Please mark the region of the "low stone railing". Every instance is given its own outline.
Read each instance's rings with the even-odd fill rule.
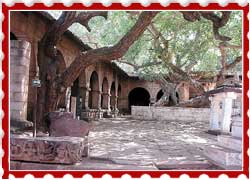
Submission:
[[[210,108],[192,108],[172,107],[164,107],[144,106],[132,106],[131,109],[131,113],[134,118],[146,120],[156,119],[160,120],[177,121],[204,121],[209,122],[210,118]]]

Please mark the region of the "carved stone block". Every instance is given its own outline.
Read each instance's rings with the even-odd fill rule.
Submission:
[[[84,138],[87,134],[88,136],[89,129],[89,125],[87,122],[80,120],[74,119],[71,113],[61,112],[51,112],[49,115],[50,126],[49,130],[50,132],[50,136],[65,136],[80,137]]]
[[[37,138],[23,136],[11,135],[10,140],[10,159],[13,160],[33,162],[53,163],[66,164],[73,164],[79,162],[81,159],[84,147],[84,138],[74,137],[35,137]]]

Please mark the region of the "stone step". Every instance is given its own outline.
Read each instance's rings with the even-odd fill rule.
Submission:
[[[166,170],[183,169],[189,170],[204,169],[211,169],[213,165],[207,161],[206,160],[200,161],[180,160],[166,160],[168,161],[164,161],[155,163],[155,166],[160,170]]]
[[[242,139],[238,137],[235,137],[227,135],[219,135],[221,136],[217,136],[218,141],[218,145],[229,149],[233,149],[233,150],[241,152],[242,150]]]
[[[242,153],[238,151],[232,150],[234,149],[230,149],[217,145],[210,145],[212,146],[207,146],[204,150],[204,156],[208,158],[207,159],[218,166],[223,168],[226,169],[232,169],[236,168],[237,169],[241,169],[242,165]]]
[[[10,140],[10,160],[23,161],[32,162],[47,163],[70,164],[74,164],[81,161],[84,147],[84,138],[76,137],[62,136],[64,137],[36,137],[34,138],[29,136],[25,136],[11,135]]]

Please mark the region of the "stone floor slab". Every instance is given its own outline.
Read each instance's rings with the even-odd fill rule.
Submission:
[[[134,119],[129,117],[114,119],[102,119],[98,121],[93,121],[91,127],[89,135],[90,151],[90,157],[95,157],[109,159],[118,163],[138,165],[146,165],[169,159],[181,159],[187,161],[198,161],[205,160],[203,153],[203,149],[208,145],[214,144],[218,140],[216,136],[207,133],[209,126],[209,122],[181,122],[179,121],[173,122],[157,120],[146,120],[146,121]]]

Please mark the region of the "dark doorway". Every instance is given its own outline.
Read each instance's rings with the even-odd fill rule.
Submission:
[[[163,95],[164,94],[162,90],[160,90],[157,94],[156,100],[158,101]]]
[[[136,88],[132,90],[129,94],[129,109],[130,107],[130,110],[132,105],[137,106],[148,106],[150,102],[150,95],[148,91],[146,89],[142,88]]]
[[[89,102],[89,108],[92,109],[96,109],[98,108],[99,94],[99,84],[98,75],[96,71],[95,71],[93,72],[92,73],[90,79],[90,87],[91,91],[89,93],[89,99],[88,104]]]
[[[121,107],[121,95],[122,97],[121,92],[121,86],[119,83],[118,88],[118,95],[117,104],[119,110]]]
[[[113,82],[111,86],[111,92],[110,90],[111,94],[110,101],[111,110],[113,110],[117,107],[115,107],[116,101],[115,103],[116,99],[115,97],[116,95],[115,90],[116,92],[115,82]]]
[[[18,40],[15,34],[11,32],[10,33],[10,40]]]

